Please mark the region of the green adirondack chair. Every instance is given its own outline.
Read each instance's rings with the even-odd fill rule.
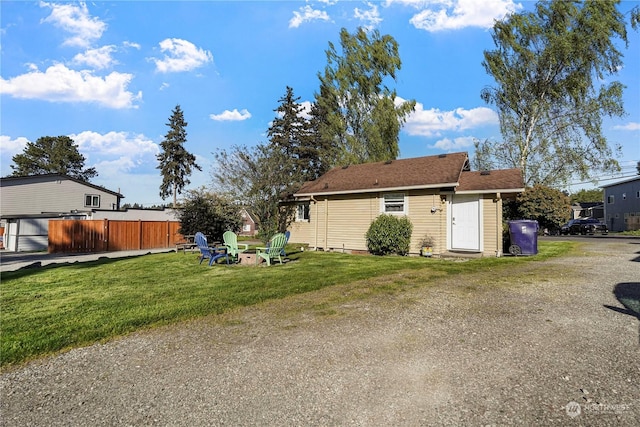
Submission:
[[[237,236],[234,232],[230,231],[226,231],[223,235],[223,241],[224,245],[227,249],[227,254],[236,262],[238,258],[238,254],[242,253],[248,250],[248,244],[238,244],[237,240]]]
[[[287,237],[282,233],[277,233],[270,239],[268,247],[262,247],[256,248],[256,252],[258,259],[263,258],[266,262],[269,267],[271,264],[271,260],[276,259],[283,265],[282,253],[287,241]]]

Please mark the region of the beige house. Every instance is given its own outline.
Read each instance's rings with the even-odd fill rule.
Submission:
[[[372,221],[382,213],[409,217],[413,225],[410,253],[416,254],[420,252],[419,241],[426,236],[431,236],[435,242],[433,250],[435,255],[456,252],[480,254],[484,256],[502,256],[502,207],[504,199],[512,198],[525,189],[520,169],[497,170],[476,172],[470,171],[468,153],[457,153],[347,166],[333,169],[314,181],[305,183],[294,196],[297,207],[295,220],[290,227],[290,242],[304,243],[317,250],[354,252],[367,250],[365,235]]]

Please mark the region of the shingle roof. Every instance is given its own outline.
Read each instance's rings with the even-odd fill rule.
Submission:
[[[520,169],[507,169],[503,170],[477,171],[465,171],[461,173],[458,187],[456,188],[456,192],[482,192],[503,190],[524,190],[524,180]]]
[[[524,190],[524,180],[520,169],[511,169],[484,171],[469,171],[467,152],[430,156],[363,164],[334,168],[316,180],[304,184],[294,196],[301,197],[322,194],[346,194],[406,189],[429,188],[455,188],[455,192],[471,192],[476,193],[496,191],[520,192]]]
[[[452,187],[457,184],[462,171],[468,168],[468,155],[464,152],[396,160],[389,162],[382,162],[370,163],[334,168],[314,181],[305,183],[294,196],[306,196],[320,194],[342,194],[399,189]]]

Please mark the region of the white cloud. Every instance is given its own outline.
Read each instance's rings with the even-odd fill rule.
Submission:
[[[139,50],[141,49],[141,45],[137,43],[133,42],[126,41],[122,43],[124,47],[130,47]]]
[[[369,3],[367,5],[371,8],[368,10],[361,10],[358,8],[354,8],[354,17],[364,22],[365,22],[365,27],[369,29],[376,27],[382,20],[379,13],[377,5]]]
[[[310,22],[314,20],[318,20],[329,21],[330,19],[328,14],[324,11],[313,9],[311,6],[307,5],[300,8],[300,12],[296,11],[293,12],[294,16],[289,22],[289,28],[298,28],[302,23],[306,22]]]
[[[452,140],[449,138],[445,138],[438,141],[433,145],[433,148],[437,148],[449,152],[466,151],[467,148],[473,146],[475,138],[473,137],[459,137]]]
[[[522,5],[511,0],[391,0],[387,0],[386,7],[396,4],[410,6],[420,11],[410,19],[410,23],[417,28],[432,32],[447,30],[454,30],[469,27],[492,28],[495,20],[504,18],[508,14],[522,9]]]
[[[158,145],[144,135],[113,131],[103,134],[91,131],[85,131],[78,134],[69,135],[78,146],[79,151],[86,157],[87,166],[95,167],[98,173],[98,177],[91,179],[93,183],[114,191],[120,191],[126,198],[126,202],[135,203],[133,202],[153,204],[160,203],[159,188],[161,181],[160,172],[154,171],[157,164],[156,156],[160,150]]]
[[[112,65],[116,63],[112,57],[112,53],[115,51],[115,47],[111,45],[100,47],[102,48],[89,49],[82,53],[75,55],[72,62],[77,65],[86,65],[95,69],[102,69],[111,67]]]
[[[612,128],[615,130],[633,131],[640,130],[640,123],[636,122],[630,122],[624,125],[617,125]]]
[[[131,134],[127,132],[118,132],[112,131],[105,134],[101,134],[91,131],[85,131],[78,134],[69,135],[78,146],[80,151],[89,155],[104,156],[120,156],[124,153],[130,153],[131,157],[146,157],[150,156],[154,157],[159,151],[159,146],[148,138],[141,134]]]
[[[55,26],[71,34],[71,37],[66,39],[64,45],[85,47],[90,46],[92,42],[99,39],[108,26],[105,23],[94,17],[90,16],[87,6],[84,2],[78,4],[41,2],[40,7],[47,7],[51,9],[51,14],[41,21],[51,23]]]
[[[252,116],[246,108],[240,111],[235,109],[232,111],[226,110],[222,113],[216,115],[212,114],[210,116],[211,119],[215,121],[241,121],[249,119]]]
[[[15,139],[11,139],[11,137],[4,135],[0,135],[0,150],[3,156],[8,156],[13,157],[13,155],[23,152],[26,146],[28,139],[24,137],[19,137]],[[3,175],[5,174],[3,171]]]
[[[498,124],[498,115],[492,110],[485,107],[480,107],[467,110],[463,108],[458,108],[452,111],[442,111],[436,108],[425,110],[423,104],[417,103],[414,112],[410,114],[403,128],[410,135],[414,135],[430,137],[438,136],[444,131],[461,131],[485,126]],[[404,101],[397,96],[396,103]]]
[[[165,53],[164,59],[152,59],[156,65],[156,70],[163,73],[172,72],[180,72],[189,71],[199,67],[209,62],[213,62],[213,57],[210,52],[196,47],[193,43],[185,40],[174,38],[164,40],[159,44],[161,51]]]
[[[48,68],[44,73],[31,66],[29,73],[6,80],[0,77],[0,93],[10,95],[15,98],[30,99],[38,99],[56,102],[94,102],[109,108],[138,108],[132,103],[142,98],[142,92],[136,95],[126,90],[132,78],[132,74],[113,72],[104,77],[94,76],[91,72],[86,70],[79,71],[68,69],[64,64],[56,64]]]

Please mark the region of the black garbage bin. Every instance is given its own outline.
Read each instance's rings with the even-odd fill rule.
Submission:
[[[535,255],[538,253],[537,244],[537,234],[539,226],[537,221],[533,220],[514,220],[508,222],[510,242],[509,251],[510,255]]]

